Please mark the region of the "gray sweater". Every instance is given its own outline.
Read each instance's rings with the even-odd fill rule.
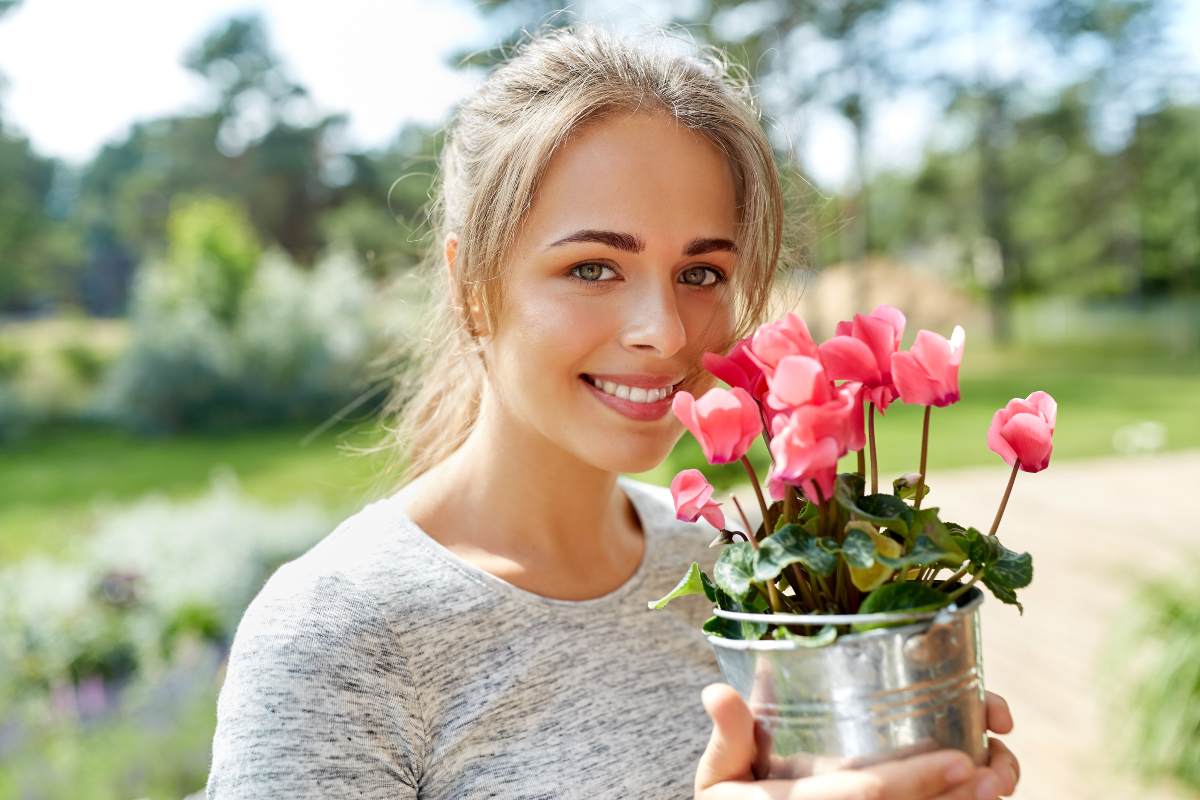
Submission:
[[[699,697],[705,684],[724,680],[700,627],[713,606],[702,595],[678,598],[662,609],[649,610],[646,603],[669,592],[695,560],[709,573],[719,549],[706,547],[716,532],[707,524],[676,521],[669,490],[621,475],[618,480],[638,512],[647,541],[643,561],[629,581],[604,597],[581,601],[555,600],[522,590],[461,559],[419,529],[404,511],[405,490],[364,507],[300,557],[279,567],[255,597],[237,628],[217,705],[217,725],[206,792],[208,800],[266,797],[461,800],[476,798],[625,798],[675,800],[691,797],[695,770],[712,729]]]

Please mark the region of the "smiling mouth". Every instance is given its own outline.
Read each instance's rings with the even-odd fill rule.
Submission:
[[[580,374],[580,378],[607,395],[628,401],[632,403],[660,403],[672,398],[683,384],[681,379],[678,384],[661,387],[661,389],[645,389],[635,386],[625,386],[621,384],[614,384],[609,381],[599,381],[585,372]]]

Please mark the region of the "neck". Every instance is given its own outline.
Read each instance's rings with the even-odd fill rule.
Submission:
[[[617,484],[618,474],[592,465],[567,452],[536,430],[502,415],[494,403],[484,402],[477,424],[459,449],[430,472],[432,502],[441,518],[454,521],[445,528],[460,542],[509,559],[533,570],[572,575],[584,569],[594,572],[626,567],[632,547],[641,548],[636,510]]]

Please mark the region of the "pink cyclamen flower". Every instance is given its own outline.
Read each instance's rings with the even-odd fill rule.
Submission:
[[[943,407],[959,401],[958,371],[962,360],[965,332],[961,326],[956,325],[949,340],[935,333],[925,330],[919,331],[911,350],[893,353],[891,361],[892,376],[900,398],[904,402],[910,404]]]
[[[1048,466],[1052,450],[1052,440],[1056,422],[1057,404],[1054,397],[1041,390],[1031,393],[1026,399],[1014,398],[994,414],[988,431],[987,438],[989,448],[998,454],[1012,467],[1019,460],[1021,470],[1033,473],[1041,471]]]
[[[729,390],[713,387],[697,400],[689,392],[678,392],[673,399],[672,408],[675,415],[699,442],[709,464],[721,464],[739,460],[745,455],[753,440],[762,430],[762,419],[757,403],[745,390],[737,387]]]
[[[701,356],[703,366],[707,371],[733,388],[743,388],[755,399],[761,401],[767,390],[766,378],[761,369],[748,354],[752,336],[748,336],[737,342],[725,356],[707,352]]]
[[[889,305],[878,305],[868,316],[856,314],[852,321],[840,321],[836,328],[836,335],[819,346],[820,359],[830,377],[835,380],[853,380],[864,384],[866,398],[883,412],[898,395],[892,376],[891,357],[898,351],[907,320],[901,311]]]
[[[818,354],[818,348],[809,331],[805,322],[793,312],[789,312],[781,320],[761,325],[753,335],[747,352],[748,356],[768,378],[772,377],[778,363],[787,356],[800,355],[816,358]]]
[[[856,382],[848,382],[832,390],[832,396],[826,402],[801,405],[773,417],[773,436],[769,445],[773,461],[768,480],[768,488],[773,500],[782,500],[785,484],[799,487],[812,502],[830,498],[833,491],[838,460],[852,449],[860,449],[864,443],[861,394],[862,386]]]
[[[724,529],[725,519],[718,503],[710,501],[714,489],[698,469],[686,469],[677,474],[670,484],[670,488],[676,511],[677,519],[688,522],[694,522],[701,517],[719,530]]]

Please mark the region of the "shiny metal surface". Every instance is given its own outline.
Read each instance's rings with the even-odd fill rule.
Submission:
[[[922,612],[919,622],[843,635],[825,647],[804,647],[785,640],[737,640],[708,636],[726,680],[744,697],[754,715],[758,755],[754,768],[755,778],[800,778],[840,769],[855,768],[936,749],[953,748],[967,752],[979,766],[987,763],[987,736],[979,610],[984,594],[974,586],[951,607],[934,612]],[[792,621],[809,623],[884,622],[883,615],[794,615],[746,614],[713,610],[721,617],[769,623]]]

